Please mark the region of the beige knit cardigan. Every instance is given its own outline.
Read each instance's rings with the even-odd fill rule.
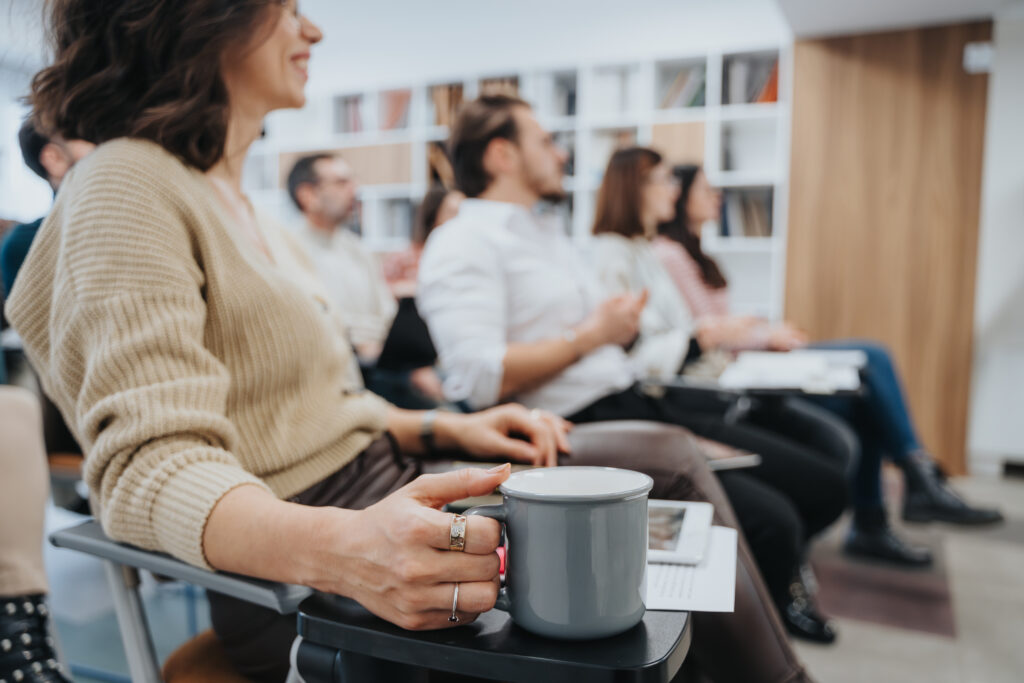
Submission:
[[[146,548],[162,550],[191,563],[208,567],[202,545],[203,526],[221,496],[241,484],[260,484],[282,499],[296,494],[346,465],[386,428],[387,403],[363,390],[343,326],[312,272],[310,261],[287,235],[265,220],[259,221],[274,260],[253,247],[230,220],[206,178],[152,142],[122,139],[105,143],[72,170],[34,242],[7,303],[7,316],[23,339],[28,356],[86,454],[84,476],[110,537]]]

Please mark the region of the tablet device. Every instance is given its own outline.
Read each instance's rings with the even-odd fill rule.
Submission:
[[[672,501],[652,499],[648,501],[649,533],[648,561],[659,563],[698,564],[703,560],[708,544],[713,512],[712,504],[704,502]]]

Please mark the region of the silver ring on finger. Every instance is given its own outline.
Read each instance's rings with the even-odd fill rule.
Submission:
[[[455,583],[454,586],[453,600],[452,605],[451,614],[447,620],[451,623],[458,623],[460,620],[457,614],[457,607],[459,591],[459,583]]]
[[[465,548],[467,524],[467,516],[455,514],[452,518],[450,528],[449,551],[463,552]]]
[[[539,409],[535,408],[530,411],[530,418],[535,421],[540,421],[543,416],[543,412]]]

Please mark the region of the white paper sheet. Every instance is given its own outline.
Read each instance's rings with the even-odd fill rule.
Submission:
[[[702,563],[694,566],[671,564],[648,564],[647,568],[645,604],[648,610],[722,612],[732,612],[734,608],[737,549],[737,532],[731,528],[712,526],[709,538],[709,546]]]
[[[837,353],[821,351],[817,352],[789,353],[743,352],[719,375],[718,382],[722,387],[730,389],[797,389],[810,393],[830,394],[839,391],[856,391],[860,386],[860,379],[857,367],[847,362],[834,363],[829,359]]]

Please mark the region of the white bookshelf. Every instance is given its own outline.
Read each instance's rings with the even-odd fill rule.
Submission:
[[[463,101],[476,97],[486,79],[515,79],[519,96],[531,102],[541,123],[563,144],[573,147],[572,172],[564,182],[572,204],[561,209],[567,232],[583,246],[589,238],[595,197],[607,158],[617,145],[634,143],[668,151],[669,162],[702,162],[710,182],[732,197],[771,196],[768,227],[758,220],[761,237],[740,230],[721,235],[721,226],[706,227],[704,247],[722,263],[732,284],[734,310],[779,318],[783,304],[791,55],[787,45],[755,45],[746,50],[673,55],[633,62],[556,65],[545,70],[457,74],[419,84],[387,83],[372,91],[338,93],[312,99],[302,111],[276,113],[268,119],[266,137],[253,146],[246,183],[254,201],[288,221],[298,220],[283,188],[283,176],[296,154],[328,150],[375,162],[364,178],[360,171],[361,230],[370,247],[381,252],[400,249],[408,242],[414,208],[428,187],[428,146],[446,140],[449,127],[437,124],[432,87],[461,86]],[[778,60],[778,96],[775,102],[728,102],[740,92],[736,77]],[[338,102],[360,100],[359,126],[338,125]],[[403,117],[388,114],[395,92],[407,94],[408,109]],[[704,75],[700,94],[691,81],[698,75]],[[402,124],[384,130],[386,122],[398,118]],[[734,65],[748,59],[748,68]],[[690,76],[677,81],[682,70]]]

